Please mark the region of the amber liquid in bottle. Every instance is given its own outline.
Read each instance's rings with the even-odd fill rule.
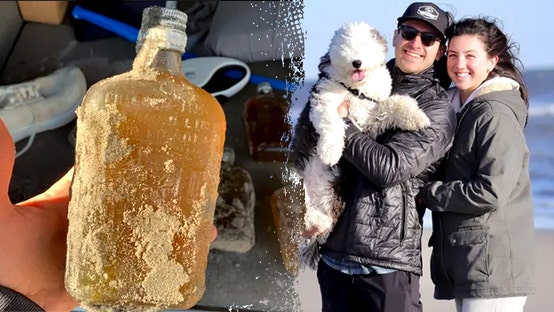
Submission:
[[[285,185],[274,192],[270,198],[270,203],[281,255],[285,268],[291,275],[298,275],[300,268],[300,262],[298,257],[299,245],[303,239],[301,235],[303,228],[303,218],[305,211],[304,194],[302,186],[297,184]]]
[[[286,99],[275,94],[270,84],[266,82],[262,82],[258,86],[257,94],[249,99],[245,102],[242,117],[246,132],[246,136],[250,154],[254,160],[261,161],[283,161],[287,159],[288,154],[288,146],[290,141],[291,133],[290,125],[287,119],[288,109],[288,103]]]
[[[186,80],[182,72],[180,52],[159,48],[159,42],[147,38],[133,63],[133,69],[129,72],[100,81],[90,88],[78,110],[75,172],[70,200],[66,284],[66,288],[83,306],[100,310],[116,310],[160,308],[190,308],[198,302],[204,293],[208,251],[212,236],[212,230],[226,126],[225,116],[219,103],[208,93]]]

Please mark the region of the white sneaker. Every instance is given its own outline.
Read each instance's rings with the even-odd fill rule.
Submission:
[[[225,101],[243,89],[249,81],[251,76],[251,71],[247,64],[237,59],[227,57],[213,56],[208,56],[204,57],[195,57],[186,59],[182,61],[182,69],[185,76],[190,82],[204,89],[221,102]]]
[[[33,80],[13,85],[0,86],[0,116],[11,135],[14,143],[30,136],[29,140],[31,144],[35,134],[60,127],[75,119],[75,110],[81,102],[87,88],[86,80],[82,71],[78,67],[70,66],[59,69],[47,76],[37,78]]]

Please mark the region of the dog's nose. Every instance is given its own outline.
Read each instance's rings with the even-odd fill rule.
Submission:
[[[362,63],[360,60],[356,60],[352,62],[353,67],[358,69],[359,68],[361,67]]]

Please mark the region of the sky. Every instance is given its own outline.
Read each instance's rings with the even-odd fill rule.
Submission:
[[[554,39],[545,37],[554,34],[549,29],[554,18],[554,0],[528,0],[524,1],[492,0],[454,0],[446,1],[438,0],[433,2],[445,10],[452,12],[456,20],[464,17],[484,15],[495,17],[500,20],[503,31],[520,45],[519,57],[526,69],[554,69]],[[302,28],[305,33],[305,50],[304,69],[306,79],[316,78],[317,74],[317,65],[320,57],[327,51],[329,43],[336,29],[340,28],[344,23],[356,21],[364,21],[379,30],[389,43],[389,58],[393,57],[393,49],[391,43],[393,33],[396,26],[396,20],[413,1],[389,0],[346,0],[338,1],[304,0],[304,17],[302,21]]]

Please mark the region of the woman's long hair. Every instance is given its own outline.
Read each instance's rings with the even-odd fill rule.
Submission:
[[[501,31],[494,18],[490,17],[481,17],[477,18],[465,18],[452,25],[447,31],[446,35],[449,40],[453,37],[463,35],[475,35],[480,37],[485,46],[486,51],[489,56],[498,56],[498,62],[494,69],[489,74],[489,78],[496,76],[501,76],[510,78],[519,83],[521,96],[525,103],[527,110],[529,105],[527,88],[523,78],[522,72],[517,65],[523,70],[523,66],[517,55],[519,51],[519,45],[509,40],[505,34]]]

